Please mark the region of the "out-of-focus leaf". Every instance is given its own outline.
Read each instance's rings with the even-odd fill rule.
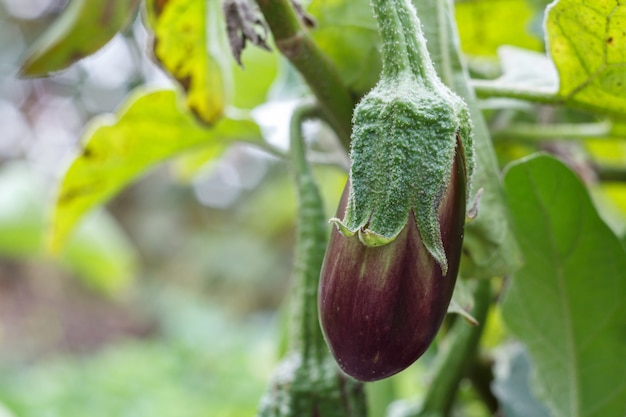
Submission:
[[[537,399],[531,390],[531,366],[528,356],[521,345],[512,345],[501,349],[497,352],[496,363],[494,374],[495,378],[492,384],[492,389],[498,400],[505,417],[551,417],[547,408],[540,402]]]
[[[177,158],[172,165],[175,174],[177,178],[184,182],[189,182],[204,169],[208,163],[216,159],[223,154],[226,144],[219,142],[215,142],[186,153]]]
[[[77,229],[62,255],[62,262],[75,272],[88,287],[102,293],[113,296],[124,293],[131,285],[135,276],[138,259],[138,253],[118,224],[105,211],[96,211],[88,216]]]
[[[279,54],[269,52],[260,48],[253,46],[245,48],[242,55],[243,67],[238,66],[232,57],[231,59],[233,66],[234,92],[232,105],[239,108],[251,109],[265,102],[269,89],[277,75]]]
[[[93,121],[87,129],[82,150],[75,157],[61,180],[48,238],[49,248],[54,252],[60,249],[81,216],[91,208],[105,202],[134,179],[157,163],[178,153],[211,141],[226,143],[238,140],[256,141],[261,137],[256,124],[251,121],[224,117],[211,129],[207,129],[197,123],[194,117],[180,108],[175,91],[166,90],[149,92],[138,90],[117,113],[117,117],[101,117]]]
[[[316,18],[317,28],[312,30],[313,37],[320,47],[333,61],[339,70],[344,83],[352,90],[360,94],[364,93],[371,89],[377,81],[381,70],[381,61],[378,49],[380,40],[370,5],[368,0],[339,1],[335,0],[314,0],[308,10]]]
[[[556,159],[546,156],[536,156],[528,159],[510,168],[505,178],[505,186],[525,264],[512,278],[502,308],[505,323],[525,343],[536,371],[533,386],[538,397],[547,404],[555,417],[621,417],[626,415],[626,338],[626,254],[619,240],[599,217],[584,187],[575,174]]]
[[[0,417],[16,417],[16,415],[11,411],[2,403],[0,401]]]
[[[526,0],[471,0],[456,3],[456,16],[463,49],[466,53],[479,56],[494,56],[498,48],[503,45],[511,45],[532,50],[539,50],[543,47],[541,40],[531,35],[529,26],[534,14],[534,10]]]
[[[115,221],[105,212],[96,212],[81,225],[61,256],[60,262],[73,272],[88,286],[97,291],[110,295],[120,294],[130,285],[136,272],[137,252]],[[40,259],[43,254],[43,244],[45,208],[45,188],[40,180],[26,165],[14,164],[4,167],[0,173],[0,256],[23,259]]]
[[[225,30],[221,13],[220,0],[146,0],[146,8],[149,22],[154,32],[154,42],[153,46],[155,57],[169,74],[178,81],[185,91],[187,107],[204,123],[212,124],[221,116],[226,105],[226,88],[224,68],[229,68],[227,61],[229,50],[224,44]]]
[[[592,110],[626,116],[626,30],[626,5],[619,0],[606,0],[589,2],[584,0],[560,0],[551,5],[547,13],[546,25],[550,54],[556,65],[560,78],[559,94],[565,101]]]
[[[544,54],[515,47],[503,46],[498,49],[498,56],[501,63],[503,74],[497,81],[513,86],[518,85],[522,87],[532,86],[533,89],[550,93],[556,92],[558,88],[558,75],[552,61]]]
[[[58,71],[65,69],[75,62],[97,51],[109,41],[118,32],[127,26],[135,15],[140,0],[71,0],[62,14],[52,25],[49,29],[42,34],[28,52],[20,70],[20,76],[44,76],[51,72]]]
[[[478,324],[475,318],[471,314],[474,304],[474,300],[471,292],[467,285],[466,281],[462,279],[457,279],[451,301],[448,307],[447,313],[451,313],[458,314],[468,321],[471,324],[476,325]]]
[[[41,251],[41,234],[43,227],[43,203],[40,195],[43,189],[26,166],[15,164],[3,166],[0,172],[0,254],[9,257],[29,257],[39,255]]]
[[[69,355],[56,355],[51,359],[40,358],[35,366],[17,367],[4,367],[0,375],[0,395],[19,417],[103,417],[122,416],[145,417],[238,417],[253,416],[273,359],[271,323],[263,320],[235,320],[222,313],[209,310],[198,301],[184,301],[159,303],[164,314],[162,321],[165,334],[161,337],[127,341],[108,346],[92,354],[81,357]],[[176,293],[176,289],[168,288],[162,292]]]

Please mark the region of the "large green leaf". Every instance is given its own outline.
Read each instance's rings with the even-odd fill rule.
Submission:
[[[531,35],[530,23],[535,12],[527,0],[470,0],[456,3],[456,14],[458,26],[464,52],[474,55],[487,56],[495,56],[498,48],[503,45],[511,45],[534,50],[539,50],[542,46],[541,40]]]
[[[20,70],[20,74],[26,76],[44,76],[51,72],[62,70],[68,67],[75,62],[95,52],[103,46],[119,31],[129,24],[135,15],[139,0],[71,0],[64,12],[52,25],[49,29],[42,34],[28,52]]]
[[[91,208],[103,203],[156,163],[196,146],[214,143],[217,147],[236,140],[255,141],[260,138],[260,132],[256,124],[249,120],[238,120],[224,116],[209,130],[200,125],[191,114],[181,109],[175,92],[168,90],[148,92],[140,90],[133,94],[118,112],[116,117],[101,117],[93,121],[86,130],[83,148],[76,156],[62,178],[53,215],[49,239],[49,245],[53,252],[61,248],[80,217]]]
[[[377,82],[381,68],[381,61],[378,48],[380,40],[376,24],[368,0],[354,0],[350,1],[336,0],[314,0],[309,8],[309,12],[316,18],[317,28],[312,30],[313,38],[323,50],[333,61],[337,67],[345,84],[352,90],[360,94],[367,92]]]
[[[626,5],[620,0],[560,0],[551,5],[547,14],[546,25],[550,54],[556,65],[560,76],[560,89],[558,94],[565,100],[588,109],[622,115],[626,115],[626,30]]]
[[[226,89],[224,75],[224,70],[229,68],[224,40],[225,32],[219,0],[145,0],[149,23],[154,33],[154,42],[153,46],[155,57],[169,74],[179,82],[186,92],[186,104],[200,120],[211,125],[222,115],[226,101]]]
[[[555,417],[623,417],[626,413],[626,260],[626,254],[619,240],[599,217],[584,187],[575,174],[553,157],[537,156],[528,159],[510,168],[505,178],[505,187],[510,203],[518,238],[525,260],[523,268],[513,275],[502,308],[503,316],[508,327],[525,343],[536,371],[534,388],[539,398],[547,404]]]

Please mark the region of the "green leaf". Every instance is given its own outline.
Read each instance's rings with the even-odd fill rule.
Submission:
[[[155,57],[166,71],[182,86],[186,93],[186,105],[203,123],[212,124],[223,114],[226,101],[226,85],[224,77],[225,69],[229,69],[227,47],[223,41],[226,33],[221,14],[220,2],[216,0],[146,0],[146,7],[149,22],[154,32],[154,42],[153,46]]]
[[[44,76],[51,72],[59,71],[65,69],[77,61],[97,51],[113,38],[115,34],[130,24],[135,16],[140,0],[71,0],[61,16],[54,22],[50,28],[41,35],[27,53],[25,60],[20,70],[20,75],[33,77]]]
[[[316,18],[317,28],[312,30],[312,36],[319,46],[331,59],[337,67],[344,82],[352,91],[363,94],[373,87],[378,80],[381,68],[381,60],[379,51],[380,39],[370,5],[368,0],[354,0],[350,1],[330,0],[315,0],[309,8],[309,12]]]
[[[224,117],[210,130],[198,124],[193,116],[180,108],[175,91],[166,90],[149,92],[140,90],[131,95],[126,104],[117,113],[117,117],[101,117],[93,121],[86,130],[83,148],[75,157],[61,180],[47,243],[52,251],[57,251],[61,248],[80,217],[92,207],[102,204],[140,175],[157,163],[178,153],[212,141],[227,143],[237,140],[255,141],[261,137],[256,124],[251,121]]]
[[[458,27],[463,49],[468,54],[480,56],[494,56],[498,48],[503,45],[510,45],[532,50],[540,50],[542,46],[542,41],[530,33],[530,23],[534,16],[534,10],[526,0],[471,0],[457,3],[455,7]]]
[[[626,413],[626,306],[626,254],[619,240],[597,214],[586,190],[575,174],[553,157],[535,156],[511,167],[505,178],[505,186],[525,264],[512,278],[503,303],[502,310],[506,324],[525,344],[536,370],[534,387],[537,396],[547,404],[555,417],[623,417]]]
[[[560,89],[558,94],[567,102],[592,110],[626,116],[626,30],[626,6],[618,0],[600,0],[591,2],[583,0],[560,0],[551,5],[547,13],[546,25],[550,54],[555,63],[560,75]]]

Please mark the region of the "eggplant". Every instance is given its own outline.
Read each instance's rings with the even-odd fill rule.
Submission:
[[[457,276],[462,246],[465,218],[467,181],[464,154],[457,137],[457,146],[449,182],[437,210],[442,243],[447,259],[447,272],[434,258],[424,245],[415,217],[415,208],[411,208],[406,225],[394,240],[381,246],[367,246],[359,238],[358,234],[346,235],[337,227],[333,227],[321,272],[318,303],[320,323],[327,343],[340,368],[347,374],[360,381],[374,381],[394,375],[414,363],[427,349],[437,334],[448,308]],[[349,197],[350,182],[347,182],[337,213],[338,218],[344,217]]]

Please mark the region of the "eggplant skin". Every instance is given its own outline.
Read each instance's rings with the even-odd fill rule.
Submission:
[[[447,312],[457,276],[461,252],[465,219],[466,185],[465,165],[458,146],[452,170],[450,182],[438,209],[440,227],[444,249],[448,260],[448,272],[443,276],[441,268],[423,245],[412,209],[409,213],[407,224],[394,241],[380,247],[368,247],[361,243],[357,235],[346,237],[335,226],[332,231],[321,272],[318,303],[321,327],[332,354],[343,371],[358,380],[366,382],[378,380],[394,375],[414,363],[427,349],[435,337]],[[344,191],[336,217],[343,218],[347,204],[349,182]]]

